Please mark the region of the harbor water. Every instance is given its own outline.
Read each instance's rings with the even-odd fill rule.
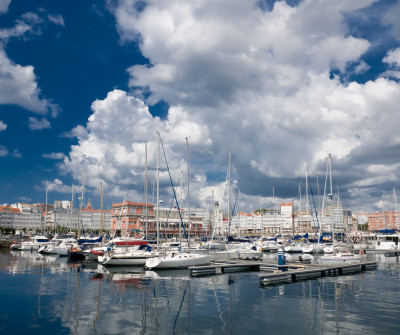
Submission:
[[[0,334],[228,334],[398,334],[400,325],[400,257],[386,257],[382,255],[364,255],[366,260],[378,261],[378,269],[342,276],[332,276],[271,286],[260,286],[259,271],[243,272],[191,278],[188,270],[147,271],[142,267],[106,268],[95,262],[68,262],[66,258],[55,256],[42,256],[36,252],[0,250]],[[266,254],[272,261],[277,255]]]

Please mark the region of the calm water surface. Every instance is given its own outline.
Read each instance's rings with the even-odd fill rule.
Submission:
[[[142,268],[125,269],[117,268],[109,272],[97,263],[68,263],[66,258],[43,256],[35,252],[12,251],[0,249],[0,334],[202,334],[400,334],[400,268],[399,257],[386,258],[382,255],[368,255],[368,259],[379,261],[378,269],[351,275],[322,278],[281,285],[260,287],[258,272],[247,272],[196,278],[190,278],[187,270],[146,271]]]

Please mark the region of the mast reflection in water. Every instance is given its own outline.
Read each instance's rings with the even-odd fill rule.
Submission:
[[[398,334],[399,330],[400,294],[399,286],[400,272],[399,257],[386,258],[382,255],[367,255],[371,260],[378,259],[379,269],[346,276],[327,277],[288,284],[265,287],[260,286],[257,272],[247,272],[196,278],[190,278],[188,270],[146,271],[142,268],[111,268],[112,273],[97,263],[68,263],[66,258],[43,256],[35,252],[0,250],[0,334],[231,334],[257,333],[288,334]]]

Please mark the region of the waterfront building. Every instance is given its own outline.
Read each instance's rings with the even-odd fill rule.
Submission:
[[[281,233],[284,235],[289,234],[293,234],[298,230],[296,226],[297,222],[295,222],[294,217],[294,215],[293,202],[289,203],[281,203],[280,209],[281,215],[281,222],[282,220]]]
[[[368,228],[368,218],[369,214],[365,213],[358,213],[354,215],[354,217],[356,222],[355,223],[357,226],[357,228],[353,230],[355,231],[362,229],[360,230],[367,230]]]
[[[399,212],[393,211],[394,210],[389,210],[387,211],[377,212],[368,215],[368,229],[371,231],[375,231],[387,229],[398,229],[400,228],[399,221]]]
[[[5,228],[14,228],[15,230],[15,225],[19,223],[21,216],[21,212],[19,209],[9,206],[0,206],[0,227]]]
[[[146,222],[146,204],[127,201],[113,205],[112,212],[111,227],[112,233],[119,233],[124,236],[135,236],[140,237],[145,235],[147,226],[148,237],[152,238],[156,237],[157,231],[157,208],[152,204],[147,204],[148,213]],[[183,239],[190,234],[190,238],[205,237],[205,229],[203,229],[203,223],[207,218],[202,210],[191,210],[190,220],[188,220],[188,212],[182,208],[179,212],[175,207],[171,208],[159,207],[159,227],[160,237],[167,239],[175,238],[179,239],[179,233]]]
[[[80,220],[82,229],[86,231],[100,231],[102,226],[101,221],[101,216],[103,216],[103,228],[106,231],[111,229],[111,210],[103,210],[103,215],[101,214],[101,210],[96,210],[91,207],[90,200],[85,209],[81,210],[72,208],[74,206],[68,201],[55,201],[55,205],[47,204],[33,204],[19,203],[8,206],[0,206],[4,209],[0,213],[0,227],[8,227],[16,229],[24,229],[28,232],[35,232],[38,230],[54,230],[62,227],[69,231],[77,229],[79,220]]]

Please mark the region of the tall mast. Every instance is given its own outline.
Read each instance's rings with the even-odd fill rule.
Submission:
[[[238,231],[239,237],[241,236],[240,231],[240,220],[241,222],[240,217],[241,219],[240,212],[239,204],[240,194],[240,189],[238,189],[237,204],[237,208],[238,206],[237,211],[238,223]],[[263,226],[263,223],[262,224]]]
[[[160,134],[161,133],[157,132],[157,171],[156,175],[157,179],[157,196],[156,194],[157,200],[157,218],[156,216],[157,224],[157,250],[159,250],[159,208],[160,210],[159,202],[160,204],[159,197],[159,174],[160,166],[159,168],[160,162],[159,156],[160,154]]]
[[[273,202],[273,206],[274,220],[274,237],[277,233],[276,220],[276,206],[274,192],[274,187],[272,187]]]
[[[230,230],[231,212],[231,150],[229,150],[229,157],[228,176],[228,240],[230,235]]]
[[[328,195],[329,201],[330,199],[331,214],[332,232],[332,240],[334,243],[335,238],[334,237],[335,230],[333,216],[333,197],[332,178],[332,172],[331,170],[332,160],[330,152],[328,155],[328,168],[329,174],[330,190],[330,194]]]
[[[395,187],[393,187],[394,206],[395,213],[394,214],[395,224],[395,228],[398,230],[399,229],[398,224],[398,219],[397,202],[397,198],[396,194]]]
[[[70,214],[70,231],[72,231],[73,225],[73,204],[74,188],[74,184],[72,184],[71,193],[71,197]]]
[[[188,240],[188,244],[190,243],[191,229],[191,221],[190,202],[190,179],[189,160],[188,139],[187,136],[186,139],[186,152],[187,170],[187,181],[188,199],[188,233],[189,237]],[[190,245],[188,245],[189,251],[190,249]]]
[[[261,224],[261,232],[260,237],[264,236],[263,235],[264,230],[263,219],[262,210],[261,201],[261,197],[259,193],[259,202],[260,208]]]
[[[305,233],[309,232],[308,231],[309,225],[309,219],[311,224],[311,217],[309,214],[309,201],[308,178],[308,168],[307,163],[305,163],[306,171],[306,189],[305,187],[306,193],[306,219],[307,217],[306,225],[306,229]]]
[[[182,216],[183,195],[183,172],[181,169],[180,184],[180,202],[179,209],[181,214],[180,215]],[[179,224],[179,243],[181,243],[181,228],[182,230],[181,224]]]
[[[148,234],[148,175],[147,156],[147,142],[145,142],[145,212],[146,210],[145,217],[146,221],[145,226],[145,230],[146,240],[148,237],[147,238]]]
[[[211,218],[211,224],[210,229],[211,237],[215,236],[214,235],[215,225],[215,220],[214,203],[214,190],[212,190],[212,203],[211,207],[212,211]]]
[[[80,239],[81,227],[82,213],[83,209],[84,195],[85,183],[86,169],[84,169],[83,177],[82,181],[81,194],[80,214],[80,216],[78,222],[78,236],[77,234],[78,240]]]
[[[103,190],[102,181],[101,184],[101,235],[103,235]]]
[[[48,194],[48,182],[46,179],[46,186],[45,199],[46,197],[45,201],[45,205],[44,226],[44,230],[46,229],[47,219],[47,210]]]

